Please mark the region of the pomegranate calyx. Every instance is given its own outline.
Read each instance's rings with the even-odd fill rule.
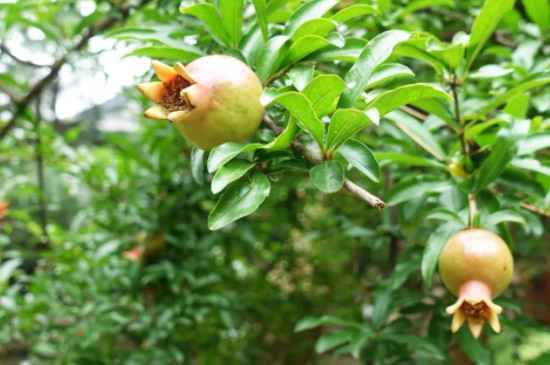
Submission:
[[[486,320],[495,332],[500,332],[500,325],[498,315],[502,312],[502,308],[492,302],[491,291],[488,285],[480,281],[472,280],[461,285],[458,299],[454,304],[446,308],[446,312],[453,315],[451,326],[451,330],[453,333],[457,332],[464,322],[468,320],[468,325],[473,336],[477,339],[480,335]]]

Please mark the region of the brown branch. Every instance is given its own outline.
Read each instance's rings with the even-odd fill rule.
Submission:
[[[35,68],[39,68],[50,67],[50,65],[43,65],[34,63],[30,61],[24,60],[18,57],[11,52],[5,45],[5,44],[0,43],[0,49],[3,53],[11,58],[18,63]]]
[[[75,52],[81,51],[91,38],[114,25],[117,21],[126,19],[129,16],[132,9],[142,7],[153,0],[143,0],[136,6],[126,6],[120,9],[120,14],[111,15],[104,19],[92,25],[86,29],[78,42],[50,66],[50,72],[31,87],[27,93],[18,103],[12,117],[9,121],[0,131],[0,140],[5,137],[10,130],[15,126],[20,115],[27,107],[34,98],[51,82],[56,78],[62,66],[67,62],[69,54]]]
[[[344,186],[352,195],[361,200],[378,209],[382,209],[385,207],[385,203],[379,198],[372,194],[353,182],[345,178],[344,182]],[[298,152],[311,163],[318,164],[322,162],[322,159],[317,156],[299,141],[295,139],[291,143],[291,147]],[[266,113],[263,118],[263,122],[267,127],[278,135],[282,133],[283,129],[276,124]]]

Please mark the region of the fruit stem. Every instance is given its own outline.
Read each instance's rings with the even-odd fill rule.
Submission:
[[[479,228],[479,215],[477,209],[477,205],[476,198],[475,194],[470,193],[469,195],[468,193],[468,198],[470,225],[471,228]]]

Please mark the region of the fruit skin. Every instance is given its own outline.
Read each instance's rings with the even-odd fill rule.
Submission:
[[[513,260],[512,255],[507,245],[500,237],[489,231],[481,229],[469,229],[456,234],[446,243],[439,259],[439,270],[441,278],[447,289],[456,296],[458,296],[461,285],[472,280],[481,281],[490,287],[492,298],[500,295],[510,283],[513,273]]]
[[[198,85],[189,88],[197,88],[196,94],[191,91],[188,98],[195,108],[187,114],[185,120],[175,123],[176,128],[187,139],[198,147],[208,150],[228,141],[241,142],[247,140],[253,135],[260,125],[264,111],[263,107],[260,102],[260,97],[263,91],[260,81],[251,69],[239,60],[228,56],[218,55],[202,57],[188,64],[186,69]]]
[[[485,320],[497,334],[501,330],[498,315],[502,312],[502,308],[492,302],[492,298],[502,293],[510,283],[513,272],[513,259],[509,248],[501,238],[491,232],[480,229],[470,229],[455,234],[445,245],[439,259],[439,268],[440,276],[447,289],[459,298],[453,305],[446,308],[446,312],[453,315],[451,326],[451,332],[457,332],[467,319],[470,330],[476,339],[480,336]]]
[[[162,82],[152,82],[138,85],[138,89],[151,100],[159,104],[147,110],[144,115],[150,119],[168,119],[173,123],[181,135],[197,147],[208,150],[226,142],[244,142],[256,132],[262,120],[264,109],[259,100],[263,90],[262,85],[253,71],[244,63],[232,57],[223,55],[213,55],[199,58],[184,67],[180,62],[172,67],[153,60],[153,68]]]

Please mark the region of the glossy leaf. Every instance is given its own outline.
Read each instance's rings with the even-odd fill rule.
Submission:
[[[454,234],[463,229],[463,228],[452,223],[448,223],[438,227],[430,236],[426,244],[422,258],[421,271],[424,284],[428,289],[432,289],[433,280],[433,276],[438,264],[440,254],[445,244]]]
[[[343,47],[332,46],[328,46],[319,51],[315,52],[306,58],[306,60],[321,61],[336,61],[355,62],[358,58],[367,43],[365,40],[358,38],[346,38],[345,43]]]
[[[302,91],[313,79],[314,71],[313,67],[303,66],[297,66],[288,71],[288,75],[292,82],[294,86],[298,91]]]
[[[289,47],[289,38],[285,36],[275,36],[269,40],[259,55],[256,63],[257,65],[256,73],[261,82],[265,83],[279,67],[285,58],[286,58]]]
[[[249,144],[241,144],[233,142],[228,142],[215,148],[210,152],[207,163],[207,169],[209,173],[215,172],[226,163],[241,153],[254,150],[263,146],[259,143]]]
[[[488,365],[492,364],[491,357],[491,353],[485,346],[483,342],[475,339],[472,335],[467,326],[462,326],[457,335],[458,343],[463,352],[476,364],[479,365]]]
[[[225,29],[222,17],[218,11],[213,5],[206,3],[197,3],[179,10],[182,14],[194,16],[202,21],[210,31],[212,36],[221,44],[229,45],[232,43],[230,36]]]
[[[449,189],[453,186],[451,181],[436,179],[438,178],[419,176],[413,176],[396,183],[386,195],[386,202],[388,206],[390,206],[401,203],[414,198],[428,194],[442,192]]]
[[[368,104],[367,108],[376,108],[381,116],[382,116],[404,105],[415,102],[420,99],[429,98],[441,98],[449,100],[453,99],[444,91],[437,86],[430,84],[413,84],[399,87],[382,93],[376,97],[373,101]]]
[[[298,134],[299,130],[294,117],[290,117],[286,127],[280,135],[278,136],[271,142],[260,148],[270,151],[276,151],[283,150],[289,146],[296,135]]]
[[[504,129],[499,132],[495,143],[490,155],[483,163],[473,176],[474,180],[473,192],[478,193],[502,174],[507,165],[516,155],[518,148],[517,140],[526,134],[525,126],[520,124],[519,124],[510,129]]]
[[[364,4],[354,4],[350,6],[347,6],[340,10],[329,19],[339,23],[343,23],[353,18],[365,15],[374,14],[380,14],[380,12],[374,7],[370,5]]]
[[[336,28],[336,24],[332,21],[325,18],[318,18],[316,19],[312,19],[303,23],[296,29],[291,38],[294,41],[306,36],[311,35],[315,35],[321,37],[323,37]]]
[[[320,117],[332,113],[336,108],[340,95],[345,88],[345,84],[341,78],[336,75],[319,75],[312,80],[302,91],[302,92],[309,100],[317,116]]]
[[[249,183],[234,183],[230,188],[225,191],[208,216],[208,226],[210,230],[216,230],[222,228],[231,223],[256,211],[257,209],[270,193],[270,184],[266,176],[261,173],[257,172],[251,176]]]
[[[315,351],[319,354],[327,351],[333,348],[341,345],[351,340],[355,332],[351,331],[342,330],[335,332],[327,333],[321,336],[317,341],[315,347]]]
[[[336,0],[314,0],[305,3],[293,13],[288,22],[284,30],[283,34],[290,37],[296,30],[300,25],[309,20],[316,18],[320,18],[334,6],[339,2]]]
[[[545,132],[533,133],[528,135],[523,140],[519,142],[519,148],[518,155],[524,155],[532,153],[543,149],[550,148],[550,130]]]
[[[295,41],[290,47],[286,58],[284,61],[284,65],[289,65],[293,64],[316,51],[325,47],[331,45],[331,42],[325,38],[314,35],[309,35],[301,38]]]
[[[358,140],[351,139],[338,148],[338,152],[354,167],[360,171],[371,180],[378,182],[380,178],[380,168],[373,154],[367,146]]]
[[[515,2],[514,0],[486,0],[481,11],[476,18],[473,24],[468,45],[467,63],[466,70],[467,71],[489,38],[504,15],[506,13],[512,8]]]
[[[433,209],[426,217],[426,219],[430,219],[441,220],[448,222],[456,223],[457,225],[465,227],[469,224],[463,220],[458,214],[452,211],[445,209]]]
[[[264,42],[267,42],[269,37],[268,26],[267,13],[266,4],[266,0],[252,0],[253,5],[255,10],[256,17],[258,21]]]
[[[445,351],[439,347],[435,341],[430,338],[424,337],[419,336],[411,334],[393,334],[386,336],[386,339],[393,341],[406,346],[415,350],[416,351],[430,355],[439,360],[443,360],[446,358]]]
[[[414,76],[414,73],[407,66],[399,64],[393,63],[389,63],[387,64],[383,64],[377,67],[371,76],[366,88],[370,89],[375,87],[385,82],[401,77]]]
[[[201,149],[193,147],[191,154],[191,168],[192,176],[195,182],[200,185],[204,185],[204,168],[203,163],[204,155],[205,151]]]
[[[310,133],[310,134],[317,142],[321,146],[323,142],[324,128],[322,122],[318,119],[312,106],[308,99],[302,94],[295,92],[287,92],[276,97],[266,106],[268,107],[275,104],[279,104],[286,108],[297,121],[300,126],[301,127]]]
[[[344,79],[347,85],[347,89],[344,92],[340,101],[339,106],[344,108],[352,106],[358,98],[361,92],[365,89],[368,84],[374,69],[388,58],[391,54],[395,46],[401,42],[406,40],[411,36],[408,32],[397,30],[391,30],[383,33],[372,39],[364,48],[356,62],[351,68]]]
[[[390,161],[397,164],[402,165],[418,166],[434,168],[444,170],[448,169],[446,165],[436,160],[429,159],[424,157],[402,153],[394,152],[376,152],[374,155],[378,161]]]
[[[243,0],[219,0],[219,7],[223,22],[224,26],[229,36],[231,46],[236,46],[241,38],[243,18]]]
[[[522,0],[522,3],[528,16],[532,19],[535,24],[537,24],[541,32],[544,33],[550,26],[550,3],[546,0]]]
[[[341,189],[343,185],[344,181],[344,171],[342,166],[339,162],[333,161],[326,161],[311,168],[310,172],[310,176],[311,180],[316,188],[325,193],[332,193],[337,191]]]
[[[148,57],[154,59],[171,59],[186,63],[191,61],[202,56],[202,54],[191,51],[185,49],[168,47],[160,46],[150,46],[148,47],[138,48],[126,54],[125,57],[134,56],[143,56]]]
[[[225,164],[217,170],[212,181],[211,186],[212,193],[216,194],[222,191],[229,184],[245,175],[255,164],[249,161],[241,159],[233,159]]]
[[[413,117],[399,110],[395,110],[387,115],[386,117],[394,122],[403,132],[424,149],[435,157],[440,160],[444,159],[445,155],[446,155],[439,143],[428,130]]]
[[[334,151],[342,144],[346,142],[351,137],[371,123],[369,116],[365,112],[355,109],[338,109],[333,115],[329,124],[326,142],[327,151]]]

